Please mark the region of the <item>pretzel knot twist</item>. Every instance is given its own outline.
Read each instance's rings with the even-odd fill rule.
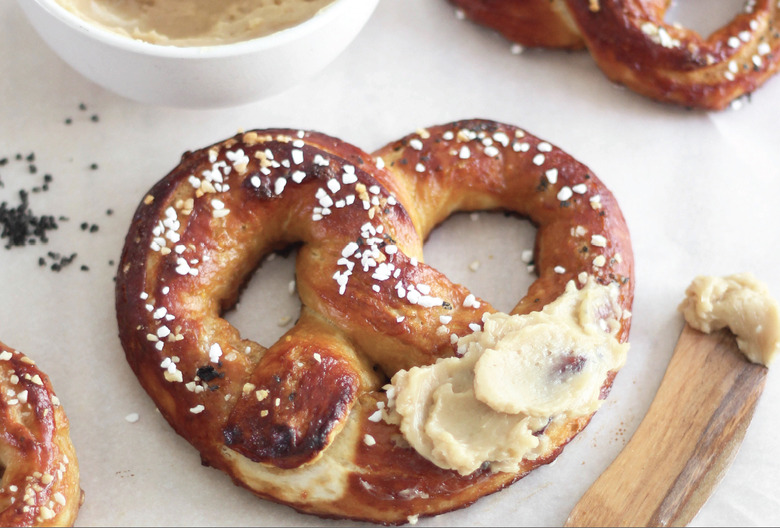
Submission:
[[[585,271],[603,284],[618,283],[620,306],[629,309],[633,295],[633,259],[627,228],[614,198],[592,172],[559,149],[513,126],[473,119],[418,131],[369,155],[356,147],[320,133],[280,129],[248,132],[183,156],[182,163],[150,191],[136,213],[124,247],[117,280],[117,313],[121,340],[132,369],[171,425],[200,451],[204,463],[222,469],[256,494],[310,513],[398,524],[415,515],[431,515],[461,507],[516,480],[534,468],[554,459],[565,444],[587,424],[589,415],[547,430],[552,448],[536,461],[525,460],[517,473],[490,472],[486,467],[465,476],[437,467],[398,442],[399,428],[372,417],[387,399],[382,387],[393,373],[457,353],[457,336],[466,336],[492,307],[423,262],[422,245],[431,230],[455,211],[506,209],[528,218],[538,226],[535,259],[539,276],[513,312],[525,313],[540,309],[562,293],[567,282]],[[299,243],[295,277],[302,307],[297,324],[269,349],[243,338],[220,314],[235,303],[241,286],[267,253]],[[623,319],[616,337],[625,342],[630,321]],[[604,396],[611,385],[611,374],[603,386]]]
[[[475,21],[495,29],[511,40],[524,45],[573,49],[587,48],[599,67],[609,79],[655,100],[706,109],[720,110],[742,95],[751,93],[777,72],[780,62],[780,6],[776,0],[747,0],[743,12],[705,39],[695,31],[663,21],[670,0],[526,0],[521,2],[500,0],[449,0]]]
[[[35,366],[33,361],[20,352],[0,343],[0,464],[2,468],[2,481],[0,489],[0,526],[72,526],[82,501],[78,463],[69,435],[69,423],[57,397],[53,392],[49,378]]]

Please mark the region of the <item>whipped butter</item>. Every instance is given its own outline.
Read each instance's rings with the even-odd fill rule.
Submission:
[[[299,24],[311,18],[322,8],[335,0],[56,0],[66,9],[92,24],[128,37],[156,44],[180,46],[201,46],[227,44],[264,36]]]
[[[424,457],[440,467],[455,470],[464,475],[472,473],[487,462],[493,471],[517,471],[523,458],[532,460],[546,453],[550,443],[543,431],[550,422],[589,415],[599,407],[601,390],[609,372],[618,369],[624,364],[628,345],[619,343],[616,337],[623,315],[618,302],[617,285],[603,286],[590,279],[579,291],[573,281],[568,284],[563,295],[542,310],[525,315],[484,314],[483,329],[459,339],[459,357],[439,359],[435,364],[397,372],[388,388],[387,422],[398,424],[406,441]]]
[[[771,296],[766,286],[749,273],[744,273],[722,277],[702,276],[695,278],[686,291],[686,297],[679,307],[689,325],[702,332],[708,333],[728,327],[736,336],[738,347],[751,362],[767,365],[780,353],[780,306]]]

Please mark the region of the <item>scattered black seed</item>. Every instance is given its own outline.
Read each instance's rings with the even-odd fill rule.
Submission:
[[[80,267],[81,271],[89,271],[89,267],[87,265],[83,265]]]
[[[216,371],[213,366],[207,365],[198,368],[196,373],[199,378],[205,382],[208,383],[208,382],[218,378],[221,378],[225,375]]]
[[[58,272],[72,263],[77,257],[77,253],[73,253],[68,256],[64,256],[58,253],[52,252],[48,252],[47,255],[51,261],[53,261],[49,268],[53,271]]]
[[[85,231],[89,228],[89,224],[86,222],[84,222],[80,224],[80,226],[81,230]]]
[[[99,120],[99,116],[97,114],[93,114],[95,115],[92,115],[90,119],[91,119],[92,122],[98,122]]]
[[[0,158],[0,167],[3,166],[7,165],[8,161],[8,158],[6,157],[2,157],[4,158]]]
[[[108,265],[113,267],[115,265],[115,261],[113,260],[109,260],[108,263]]]
[[[90,233],[94,233],[98,231],[99,230],[99,226],[95,224],[94,224],[90,226],[89,231]]]
[[[86,105],[84,103],[80,103],[79,106],[79,110],[84,111],[88,110],[87,109]]]
[[[96,170],[98,169],[98,165],[97,163],[93,163],[89,166],[90,170]]]
[[[106,215],[110,216],[113,215],[113,210],[111,209],[107,209],[106,214]]]
[[[67,125],[71,125],[73,121],[72,120],[71,118],[66,118],[64,122]]]
[[[19,190],[19,204],[11,207],[5,200],[0,205],[0,225],[2,229],[0,233],[0,239],[7,239],[6,248],[25,246],[30,240],[48,241],[47,232],[58,228],[57,223],[53,216],[49,215],[38,216],[30,209],[28,192],[24,190]]]

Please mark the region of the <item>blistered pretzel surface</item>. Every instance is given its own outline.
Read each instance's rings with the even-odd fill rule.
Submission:
[[[60,402],[53,390],[49,379],[36,365],[34,361],[19,351],[0,343],[0,463],[3,469],[0,485],[0,526],[73,526],[82,501],[82,493],[79,483],[79,465],[69,434],[69,424]]]
[[[471,333],[493,307],[424,263],[423,242],[432,229],[456,211],[505,210],[530,219],[538,228],[534,257],[539,276],[512,312],[520,314],[540,309],[563,293],[566,283],[587,273],[603,284],[617,283],[621,308],[629,311],[633,296],[633,259],[628,230],[614,197],[592,171],[555,146],[513,126],[482,120],[468,120],[422,129],[369,154],[346,142],[317,132],[284,129],[254,130],[184,155],[180,164],[147,194],[137,210],[127,236],[117,278],[116,305],[121,340],[132,369],[171,425],[200,451],[203,462],[226,472],[257,495],[321,516],[396,523],[460,508],[513,482],[540,465],[551,462],[589,420],[589,416],[566,420],[543,431],[551,440],[549,451],[535,461],[524,461],[517,473],[491,472],[487,466],[466,476],[435,466],[402,442],[398,428],[376,417],[387,400],[383,387],[395,372],[456,354],[458,338]],[[221,315],[236,302],[241,287],[266,255],[297,244],[296,283],[302,306],[297,324],[275,343],[264,346],[244,338]],[[627,340],[630,318],[623,318],[616,336],[621,342]],[[604,384],[604,397],[611,386],[614,371]],[[518,263],[518,272],[526,273],[526,263]]]
[[[572,49],[587,48],[599,67],[609,79],[655,100],[703,109],[720,110],[742,95],[750,94],[776,73],[780,65],[780,4],[775,0],[747,0],[743,9],[728,23],[705,38],[695,31],[664,19],[670,2],[664,0],[449,0],[474,21],[497,30],[509,39],[524,45]]]

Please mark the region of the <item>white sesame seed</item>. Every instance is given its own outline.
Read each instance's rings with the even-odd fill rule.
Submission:
[[[536,166],[541,166],[545,161],[545,156],[540,153],[535,155],[532,161]]]
[[[766,42],[762,42],[762,43],[758,45],[757,50],[759,54],[763,56],[768,54],[771,52],[771,48],[770,44]]]
[[[489,157],[494,157],[498,156],[499,152],[500,152],[499,149],[492,145],[487,147],[484,150],[485,154]]]
[[[125,416],[125,420],[130,423],[135,423],[139,421],[140,417],[138,413],[131,413]]]
[[[597,255],[593,260],[593,266],[596,267],[603,267],[606,263],[606,259],[604,255]]]
[[[213,343],[209,350],[209,358],[212,363],[218,363],[220,358],[222,355],[222,351],[221,346],[217,343]]]
[[[566,269],[563,267],[559,265],[554,267],[554,272],[558,274],[562,274],[566,273]]]
[[[405,320],[405,316],[397,316],[396,318],[396,322],[399,323],[403,322]]]
[[[549,182],[549,183],[553,184],[557,183],[558,175],[558,170],[557,168],[553,168],[546,171],[545,174]]]
[[[426,168],[424,164],[422,163],[417,163],[415,167],[416,172],[421,173],[425,172]]]
[[[470,330],[472,330],[472,332],[477,332],[481,330],[481,326],[479,324],[475,323],[471,323],[468,325]]]
[[[594,234],[591,238],[591,243],[593,246],[600,247],[606,247],[607,243],[607,238],[602,235]]]
[[[195,414],[199,414],[205,410],[205,408],[204,406],[199,404],[194,407],[189,409],[191,413]]]
[[[572,191],[578,194],[584,194],[587,190],[587,185],[583,183],[579,183],[581,184],[577,184],[572,187]]]
[[[275,180],[274,189],[274,195],[278,195],[282,194],[287,182],[286,178],[280,177]]]
[[[493,139],[504,147],[508,146],[510,141],[509,137],[503,132],[500,131],[493,134]]]
[[[513,150],[516,152],[527,152],[530,148],[530,144],[526,142],[522,142],[520,143],[514,143],[513,146]]]
[[[368,446],[373,446],[377,443],[373,436],[369,435],[370,434],[365,434],[363,438],[364,443]]]
[[[358,244],[355,242],[349,242],[342,250],[341,255],[346,258],[347,258],[353,255],[359,248]]]
[[[423,146],[423,144],[421,140],[416,138],[413,139],[409,141],[409,146],[418,151],[422,150]]]
[[[510,48],[510,53],[514,55],[518,55],[522,53],[524,51],[524,47],[520,44],[516,43],[513,43]]]
[[[733,36],[727,40],[727,45],[732,48],[736,49],[740,46],[740,42],[738,38]]]
[[[537,146],[537,150],[541,152],[550,152],[552,151],[552,147],[550,143],[546,142],[540,142]]]
[[[573,195],[573,192],[571,188],[567,186],[563,186],[560,190],[557,195],[557,199],[561,201],[566,201],[570,199]]]
[[[460,150],[458,155],[460,159],[469,159],[471,155],[470,150],[467,145],[463,145]]]
[[[303,153],[301,150],[295,149],[291,151],[291,153],[292,161],[297,165],[299,165],[303,163],[304,159]]]

